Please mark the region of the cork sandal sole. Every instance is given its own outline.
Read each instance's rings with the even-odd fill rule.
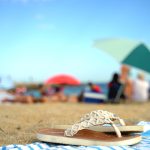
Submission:
[[[43,129],[39,130],[37,134],[37,138],[41,141],[55,143],[63,144],[76,145],[90,146],[93,145],[110,146],[119,146],[132,145],[137,143],[141,141],[141,137],[140,135],[122,134],[122,137],[120,138],[117,137],[116,134],[112,134],[101,132],[94,131],[92,130],[84,129],[78,132],[78,133],[71,137],[68,137],[64,136],[64,133],[65,129],[61,129],[47,128],[48,129]]]

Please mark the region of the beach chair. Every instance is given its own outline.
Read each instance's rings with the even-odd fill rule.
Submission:
[[[83,102],[90,103],[104,103],[106,100],[106,95],[105,95],[101,93],[87,92],[86,91],[83,95]]]

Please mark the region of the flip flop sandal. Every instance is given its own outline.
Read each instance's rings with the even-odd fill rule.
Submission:
[[[67,129],[57,128],[51,128],[43,129],[39,130],[37,134],[37,138],[42,141],[56,143],[63,144],[78,145],[89,146],[93,145],[110,146],[114,146],[131,145],[135,144],[141,141],[141,136],[139,135],[123,133],[121,134],[120,130],[118,129],[125,125],[124,121],[112,113],[106,111],[100,110],[96,110],[98,111],[93,111],[83,116],[80,121],[73,125],[68,127]],[[106,132],[107,127],[102,127],[100,126],[107,124],[108,124],[112,126],[113,127],[108,127],[110,130],[110,128],[114,131],[111,133],[115,133],[117,134],[103,133]],[[115,125],[113,121],[118,121],[121,125],[119,128]],[[97,128],[101,127],[99,128],[105,128],[106,131],[102,130],[102,131]],[[135,133],[133,130],[131,131]]]

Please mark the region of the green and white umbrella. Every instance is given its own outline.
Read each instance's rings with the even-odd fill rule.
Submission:
[[[94,46],[95,47],[104,51],[108,53],[114,57],[117,61],[123,64],[126,64],[140,69],[150,73],[150,51],[145,45],[140,42],[128,40],[120,39],[107,39],[103,40],[99,40],[95,41]]]

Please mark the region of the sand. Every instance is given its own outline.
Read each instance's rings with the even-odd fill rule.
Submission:
[[[0,107],[0,116],[1,120],[0,127],[0,145],[17,144],[24,144],[31,143],[37,141],[35,134],[38,129],[48,127],[52,127],[53,125],[64,124],[72,124],[79,120],[81,116],[93,110],[95,110],[100,109],[109,111],[114,113],[125,119],[126,122],[132,123],[136,123],[140,121],[150,121],[150,117],[149,113],[150,107],[150,102],[146,102],[148,103],[115,104],[88,104],[66,103],[58,103],[36,104],[12,104],[14,105],[6,104],[1,104]]]

